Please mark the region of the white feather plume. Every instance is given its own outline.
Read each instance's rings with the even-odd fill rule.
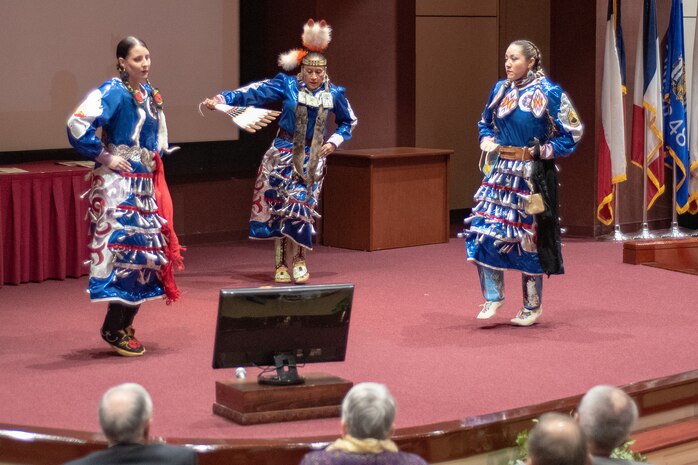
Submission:
[[[318,52],[324,51],[328,46],[331,40],[331,27],[323,20],[316,22],[311,19],[304,25],[303,30],[302,39],[304,47],[311,51]]]
[[[293,49],[279,55],[277,63],[283,69],[288,72],[289,72],[296,68],[300,64],[302,57],[301,55],[304,51],[297,49]]]

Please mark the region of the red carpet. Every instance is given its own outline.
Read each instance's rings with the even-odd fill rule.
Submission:
[[[481,299],[474,265],[464,262],[463,240],[453,239],[447,244],[373,252],[317,247],[308,259],[313,283],[354,283],[356,287],[347,362],[305,366],[304,371],[324,371],[358,382],[372,380],[387,383],[398,402],[397,428],[425,424],[524,406],[580,393],[597,383],[624,384],[696,369],[696,276],[653,268],[621,264],[622,244],[575,240],[565,241],[566,275],[544,280],[544,311],[541,323],[528,329],[508,325],[521,302],[519,274],[507,274],[507,302],[490,324],[484,326],[475,320]],[[183,301],[168,307],[162,302],[145,304],[136,320],[139,338],[149,347],[146,356],[132,360],[114,355],[98,336],[106,304],[90,304],[84,290],[87,278],[0,287],[0,368],[0,423],[99,431],[95,410],[100,396],[109,386],[128,381],[140,382],[152,393],[155,404],[154,435],[170,437],[221,438],[292,437],[340,433],[336,419],[241,427],[212,414],[215,381],[234,376],[232,370],[211,369],[212,348],[219,289],[223,287],[252,287],[270,284],[272,257],[271,243],[245,242],[190,247],[178,282],[184,293]]]

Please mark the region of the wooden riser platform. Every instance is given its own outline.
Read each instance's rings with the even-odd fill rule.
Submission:
[[[631,264],[642,264],[670,270],[693,274],[698,274],[698,238],[692,237],[690,238],[676,239],[642,240],[625,241],[623,249],[623,262]]]
[[[288,421],[293,421],[340,416],[343,398],[352,386],[353,382],[325,373],[310,373],[305,375],[305,384],[286,386],[274,386],[259,384],[256,379],[233,379],[216,382],[216,401],[213,405],[213,413],[243,425]]]

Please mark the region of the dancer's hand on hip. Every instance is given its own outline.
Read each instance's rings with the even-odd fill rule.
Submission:
[[[485,151],[486,152],[498,152],[500,147],[500,145],[495,142],[493,138],[487,137],[486,137],[481,140],[480,145],[481,150]]]

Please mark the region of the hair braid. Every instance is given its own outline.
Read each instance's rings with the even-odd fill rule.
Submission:
[[[539,48],[532,42],[531,41],[527,41],[528,43],[534,51],[535,53],[533,59],[534,57],[534,72],[541,70],[542,66],[542,55]]]

